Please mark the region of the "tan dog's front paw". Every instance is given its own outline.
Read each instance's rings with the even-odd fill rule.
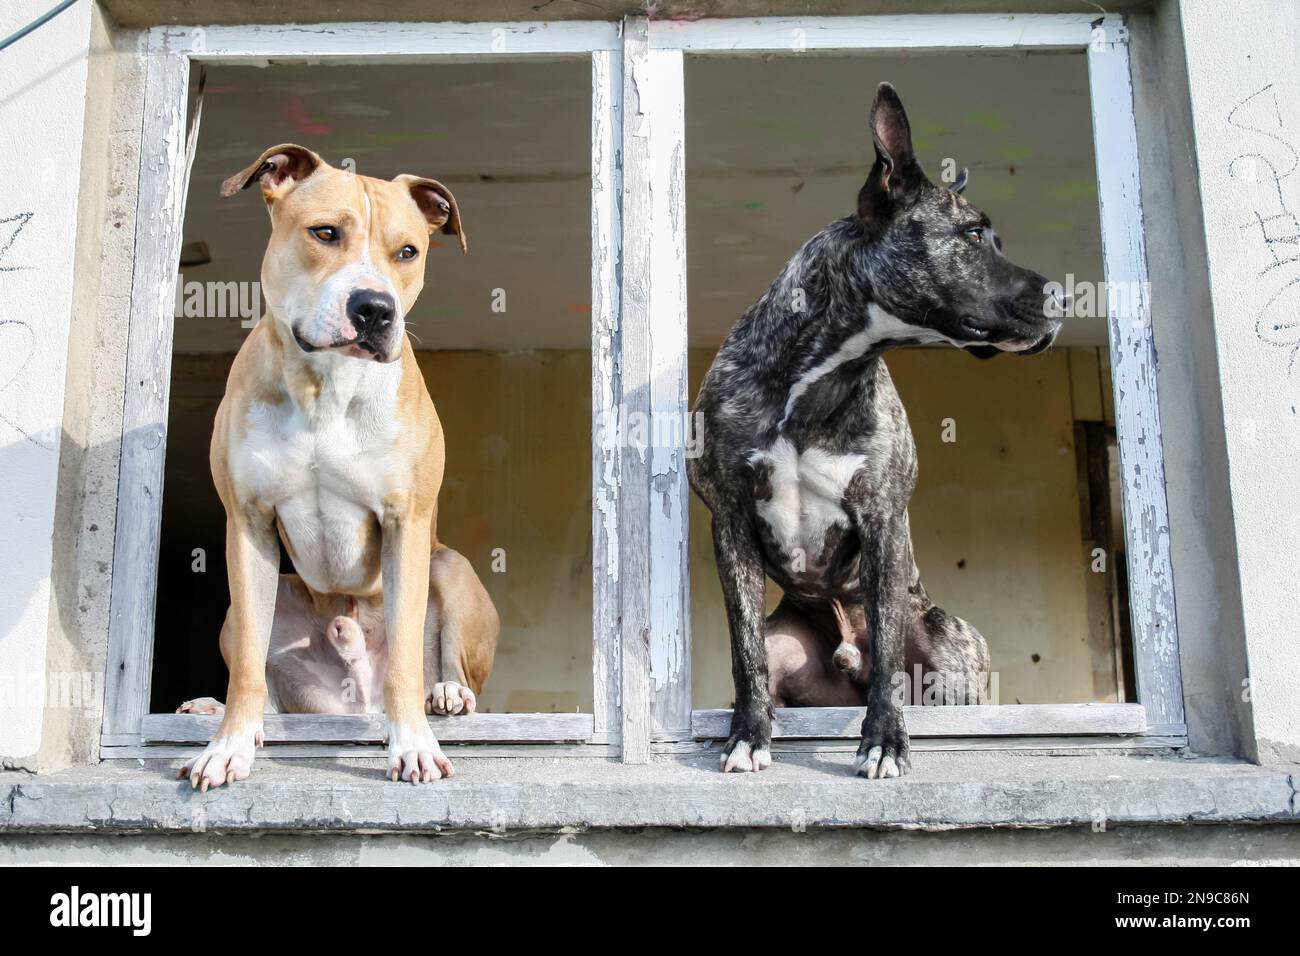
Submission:
[[[212,697],[203,697],[183,702],[176,710],[176,714],[211,715],[224,716],[226,705]]]
[[[477,703],[475,695],[469,688],[454,681],[436,683],[425,702],[425,713],[436,715],[453,715],[474,713]]]
[[[223,726],[199,756],[182,767],[178,775],[179,779],[189,778],[192,786],[206,792],[210,786],[217,787],[247,778],[251,772],[256,748],[262,745],[262,730],[260,725],[229,731]]]
[[[406,724],[389,720],[386,739],[390,779],[394,781],[402,780],[417,783],[427,782],[454,775],[454,768],[442,751],[434,735],[426,722],[422,719],[416,724]]]

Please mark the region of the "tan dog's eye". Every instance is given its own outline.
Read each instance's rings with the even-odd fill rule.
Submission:
[[[336,242],[340,239],[340,232],[336,227],[330,226],[318,226],[309,228],[309,232],[318,240],[329,245]]]
[[[401,247],[397,254],[398,261],[409,261],[415,259],[418,255],[418,250],[412,245],[408,244]]]

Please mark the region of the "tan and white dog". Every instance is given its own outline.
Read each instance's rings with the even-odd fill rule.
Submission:
[[[325,710],[344,693],[334,678],[365,681],[364,696],[378,692],[375,673],[381,673],[390,778],[424,783],[454,773],[424,714],[469,712],[490,668],[500,624],[490,599],[467,560],[439,544],[436,534],[437,499],[444,473],[444,434],[405,332],[405,318],[424,285],[424,256],[435,231],[465,239],[456,199],[438,181],[404,174],[385,181],[333,168],[309,149],[289,144],[272,147],[221,186],[222,197],[259,183],[273,226],[260,277],[267,310],[235,357],[214,426],[210,458],[212,474],[227,515],[226,551],[231,601],[219,642],[231,676],[220,726],[206,749],[179,772],[202,790],[248,777],[263,733],[263,712],[281,709]],[[280,578],[278,533],[298,573]],[[315,644],[318,634],[329,643],[342,672],[316,666],[331,658]]]

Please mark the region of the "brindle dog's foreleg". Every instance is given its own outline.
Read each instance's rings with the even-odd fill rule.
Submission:
[[[914,567],[906,512],[878,514],[873,508],[857,507],[853,517],[860,537],[862,590],[868,607],[870,639],[870,663],[867,710],[862,726],[862,735],[855,764],[855,772],[869,778],[895,777],[907,773],[910,768],[910,752],[901,703],[894,694],[894,678],[904,672],[910,596],[908,592],[909,577],[904,570]]]
[[[772,704],[768,686],[768,667],[764,638],[765,578],[757,533],[739,513],[741,509],[729,510],[714,514],[712,524],[715,554],[728,617],[735,696],[730,736],[723,749],[721,763],[723,771],[758,771],[770,766]]]

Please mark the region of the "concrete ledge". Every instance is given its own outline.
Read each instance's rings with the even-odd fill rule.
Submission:
[[[161,865],[211,868],[225,866],[300,867],[541,865],[788,866],[1178,866],[1300,866],[1300,827],[1283,824],[1223,824],[1196,828],[1162,825],[1111,827],[1102,833],[1083,826],[1029,829],[982,828],[929,832],[913,830],[732,828],[650,828],[539,832],[518,830],[505,835],[471,832],[344,833],[146,832],[132,834],[64,833],[11,833],[0,836],[0,865],[79,866]]]
[[[380,760],[261,759],[251,780],[202,795],[173,778],[178,761],[104,765],[45,776],[0,772],[0,832],[263,832],[542,831],[653,827],[932,830],[1209,823],[1298,823],[1295,769],[1263,768],[1237,761],[1113,755],[1054,757],[1000,753],[917,753],[914,773],[900,780],[868,781],[851,777],[849,754],[786,755],[759,775],[721,775],[713,755],[663,759],[644,767],[591,759],[454,757],[459,772],[454,779],[417,787],[383,780]]]

